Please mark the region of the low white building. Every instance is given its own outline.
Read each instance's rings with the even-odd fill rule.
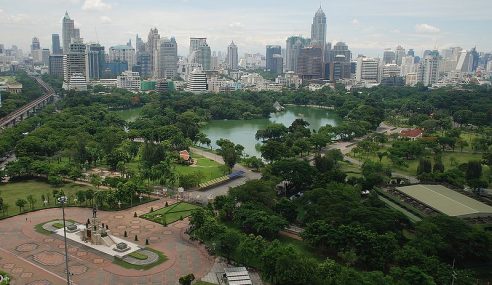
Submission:
[[[187,81],[187,86],[186,91],[194,93],[202,93],[207,92],[208,88],[208,84],[207,75],[205,72],[198,68],[197,68],[190,73]]]
[[[93,86],[99,85],[105,87],[110,88],[117,87],[117,79],[102,79],[98,80],[95,80],[90,82],[90,85]]]
[[[119,88],[128,90],[134,92],[139,92],[141,87],[141,80],[140,76],[138,72],[126,71],[121,74],[121,75],[117,77],[117,87]]]
[[[289,71],[284,74],[277,77],[275,81],[276,83],[288,88],[295,88],[295,89],[299,88],[302,84],[302,79],[296,74],[292,71]]]
[[[83,74],[79,73],[74,73],[70,78],[68,82],[64,82],[63,87],[63,89],[67,90],[82,91],[87,91],[87,83],[86,78]]]

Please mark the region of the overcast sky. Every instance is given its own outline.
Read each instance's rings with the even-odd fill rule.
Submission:
[[[312,18],[321,4],[327,16],[327,39],[332,42],[345,41],[355,56],[360,53],[372,56],[382,55],[383,48],[393,48],[399,44],[407,48],[414,48],[418,54],[424,49],[443,48],[457,45],[467,49],[476,46],[481,51],[492,51],[492,0],[346,0],[340,1],[296,0],[107,0],[0,0],[0,42],[9,47],[14,44],[27,51],[33,36],[39,37],[43,48],[51,48],[51,33],[61,33],[61,19],[67,10],[81,31],[81,35],[86,42],[99,42],[107,47],[126,43],[130,37],[133,43],[137,32],[145,41],[151,27],[157,27],[161,36],[174,36],[178,43],[178,54],[187,55],[190,37],[207,37],[212,50],[224,51],[232,39],[238,46],[241,57],[245,52],[264,52],[266,44],[279,44],[285,47],[285,39],[291,35],[303,35],[309,37]]]

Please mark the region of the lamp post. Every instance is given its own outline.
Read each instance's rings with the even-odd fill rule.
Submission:
[[[70,275],[68,263],[69,260],[68,257],[67,239],[66,234],[66,224],[64,208],[66,203],[67,203],[68,199],[66,196],[62,196],[58,198],[58,202],[62,205],[63,223],[64,238],[65,256],[66,269],[67,279],[67,284],[70,285]]]
[[[122,202],[120,201],[118,201],[118,205],[120,209],[121,207]]]

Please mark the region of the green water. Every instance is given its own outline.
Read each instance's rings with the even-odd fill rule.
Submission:
[[[133,122],[139,117],[142,110],[142,107],[138,107],[138,108],[129,109],[125,110],[114,111],[119,117],[127,122]]]
[[[205,125],[202,130],[212,142],[213,149],[217,148],[216,141],[222,138],[228,139],[237,144],[243,145],[245,149],[245,153],[251,156],[256,156],[260,158],[261,154],[258,149],[259,143],[255,138],[256,131],[261,129],[272,123],[281,123],[288,127],[296,118],[301,118],[310,123],[309,128],[317,130],[321,127],[327,125],[335,126],[342,120],[331,110],[314,108],[310,107],[294,106],[288,106],[285,111],[277,113],[273,113],[269,119],[243,120],[226,120],[212,121]]]

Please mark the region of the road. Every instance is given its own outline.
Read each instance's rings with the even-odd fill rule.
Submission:
[[[230,182],[212,188],[205,191],[189,191],[190,198],[204,204],[208,203],[209,198],[214,198],[218,196],[225,195],[227,194],[230,188],[236,187],[244,184],[250,180],[257,180],[261,178],[261,174],[253,171],[241,165],[236,164],[233,171],[245,171],[244,177],[230,181]],[[201,149],[190,147],[191,152],[198,154],[207,158],[215,161],[221,164],[224,164],[223,158],[214,153],[209,152]]]

